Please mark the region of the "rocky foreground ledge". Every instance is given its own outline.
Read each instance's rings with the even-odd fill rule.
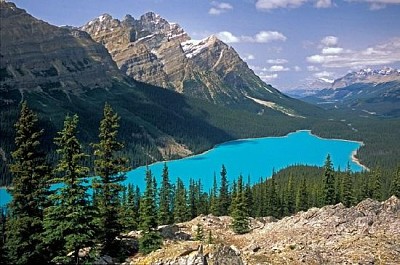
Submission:
[[[235,235],[229,227],[231,221],[231,217],[200,216],[188,222],[160,228],[165,240],[163,248],[145,256],[138,255],[130,258],[126,264],[155,264],[159,265],[214,264],[224,265],[257,264],[400,264],[400,200],[394,196],[383,202],[367,199],[353,207],[347,208],[341,204],[319,208],[312,208],[305,212],[300,212],[295,215],[278,220],[268,217],[251,219],[251,232],[244,235]],[[213,244],[208,244],[192,240],[197,231],[197,224],[202,224],[205,236],[211,229],[213,237]]]

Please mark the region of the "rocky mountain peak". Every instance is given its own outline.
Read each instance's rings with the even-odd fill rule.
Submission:
[[[276,90],[262,81],[248,66],[234,49],[223,42],[213,35],[201,40],[193,40],[178,24],[169,22],[154,12],[148,12],[138,19],[128,16],[118,25],[114,28],[95,27],[93,22],[86,24],[82,29],[89,33],[93,39],[102,44],[107,48],[120,69],[128,75],[137,80],[170,89],[186,95],[203,99],[216,103],[226,105],[247,105],[254,111],[258,113],[262,107],[273,105],[264,102],[278,102],[279,109],[288,109],[288,105],[294,106],[289,99]]]
[[[347,74],[343,77],[336,79],[332,85],[332,89],[338,89],[349,86],[356,83],[370,83],[377,84],[387,82],[396,81],[400,81],[400,70],[389,67],[384,67],[381,69],[377,69],[365,68],[358,71],[354,71]]]

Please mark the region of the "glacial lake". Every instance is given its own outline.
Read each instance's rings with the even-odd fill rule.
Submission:
[[[190,178],[197,180],[201,179],[204,191],[209,191],[212,185],[214,173],[217,177],[219,182],[222,165],[226,165],[228,181],[231,183],[241,174],[247,182],[248,176],[251,184],[258,182],[262,178],[264,179],[270,177],[272,173],[291,165],[302,165],[323,166],[327,155],[330,154],[335,169],[341,168],[343,171],[349,162],[352,171],[362,171],[364,168],[352,160],[352,156],[362,144],[361,142],[350,141],[337,139],[325,139],[314,135],[308,130],[294,132],[282,137],[271,137],[236,140],[224,143],[216,146],[212,149],[204,153],[181,159],[166,162],[169,170],[170,181],[174,184],[179,176],[188,187]],[[140,187],[143,192],[145,185],[145,179],[146,165],[135,169],[127,173],[127,179],[124,184],[131,183]],[[162,171],[165,162],[158,162],[148,166],[152,173],[156,178],[158,185],[161,181]],[[0,206],[9,202],[10,196],[6,193],[5,189],[0,189]]]

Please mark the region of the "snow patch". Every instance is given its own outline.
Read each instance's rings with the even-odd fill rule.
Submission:
[[[210,38],[206,38],[208,39],[198,40],[189,40],[181,43],[181,46],[187,58],[192,58],[199,54],[205,49],[209,47],[211,45]]]
[[[280,112],[288,116],[293,117],[301,118],[305,118],[304,116],[298,115],[292,110],[291,109],[287,109],[273,102],[263,100],[251,97],[246,95],[246,97],[250,99],[259,104],[275,110]]]

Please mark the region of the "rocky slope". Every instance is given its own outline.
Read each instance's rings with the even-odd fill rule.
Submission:
[[[1,1],[0,6],[1,17],[0,30],[0,77],[2,97],[2,102],[7,101],[6,92],[11,93],[12,90],[17,90],[22,94],[27,91],[38,91],[61,90],[66,93],[79,94],[83,88],[92,89],[98,87],[111,88],[112,78],[123,79],[111,57],[103,46],[93,41],[87,33],[80,31],[56,27],[33,17],[23,10],[16,7],[13,3]]]
[[[93,39],[105,45],[120,69],[128,75],[137,80],[170,89],[190,96],[207,100],[214,103],[233,106],[245,106],[249,109],[257,112],[268,105],[257,102],[253,99],[257,99],[267,102],[273,102],[279,106],[270,108],[285,114],[299,112],[304,104],[287,97],[272,87],[264,83],[247,65],[240,57],[235,50],[214,36],[201,40],[192,40],[188,34],[176,23],[170,23],[158,15],[150,12],[136,19],[127,14],[122,21],[105,14],[87,23],[81,29],[89,33]]]
[[[145,257],[139,256],[132,257],[127,264],[167,264],[171,265],[190,264],[350,264],[400,264],[400,200],[394,196],[383,202],[368,199],[351,208],[346,208],[342,204],[310,209],[306,212],[300,212],[293,216],[277,220],[270,218],[259,218],[251,220],[252,229],[250,233],[242,235],[235,235],[229,228],[231,219],[227,217],[201,216],[191,221],[173,226],[165,227],[161,230],[166,240],[163,248]],[[203,224],[205,235],[211,229],[215,244],[202,244],[198,241],[187,240],[194,235],[198,223]],[[222,251],[225,255],[219,255]]]

